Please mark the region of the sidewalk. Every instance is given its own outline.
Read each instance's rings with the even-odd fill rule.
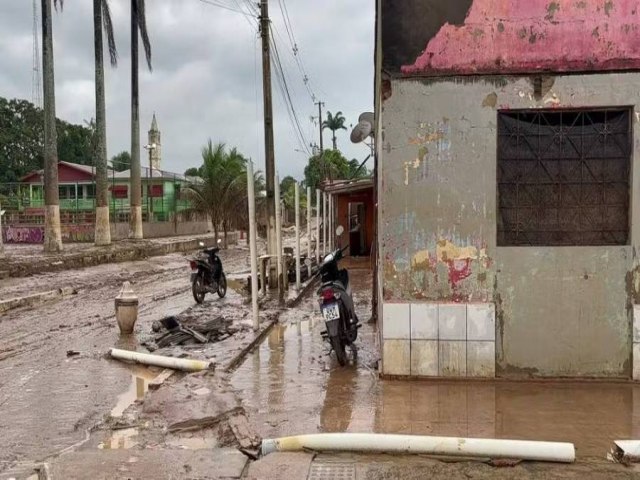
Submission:
[[[41,245],[23,245],[5,244],[5,256],[0,263],[0,278],[29,276],[35,274],[67,270],[104,264],[138,260],[144,258],[165,255],[171,253],[197,250],[200,240],[207,246],[212,246],[216,244],[216,240],[212,234],[174,237],[134,241],[130,240],[118,241],[107,247],[97,247],[93,244],[88,243],[64,244],[64,251],[60,253],[50,254],[43,252]]]

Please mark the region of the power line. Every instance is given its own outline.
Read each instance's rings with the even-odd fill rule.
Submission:
[[[241,9],[235,8],[225,4],[223,4],[213,0],[199,0],[203,3],[210,5],[215,6],[234,12],[239,13],[245,16],[249,17],[258,18],[257,15],[255,15],[251,13],[247,13],[247,12]]]

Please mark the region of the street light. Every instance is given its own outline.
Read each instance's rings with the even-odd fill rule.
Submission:
[[[153,195],[152,191],[153,183],[153,176],[152,153],[157,147],[155,143],[151,143],[144,146],[144,147],[149,153],[149,175],[147,199],[149,213],[153,213]],[[149,221],[153,215],[150,215]]]

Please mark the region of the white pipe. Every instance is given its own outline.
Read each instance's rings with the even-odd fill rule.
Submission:
[[[262,455],[278,451],[296,451],[309,450],[321,452],[333,451],[364,452],[388,452],[484,458],[503,458],[525,460],[570,463],[575,461],[575,449],[573,444],[567,443],[511,440],[399,435],[383,434],[327,433],[262,440]]]
[[[143,364],[192,372],[204,370],[211,368],[212,364],[209,362],[179,358],[160,356],[112,348],[110,352],[111,357],[121,360],[125,360]]]
[[[301,268],[300,259],[300,200],[299,183],[296,181],[294,185],[295,205],[295,249],[296,277],[296,290],[299,291],[301,283],[301,275],[300,268]]]
[[[250,160],[247,165],[247,180],[249,220],[249,240],[250,252],[251,274],[252,315],[254,330],[258,331],[259,327],[258,294],[258,281],[257,277],[258,273],[257,258],[256,220],[255,205],[255,193],[253,163]]]
[[[328,223],[329,221],[329,247],[330,251],[334,250],[334,229],[333,206],[333,194],[328,194],[329,202],[329,209],[328,214],[329,218]]]
[[[283,275],[282,242],[281,212],[280,186],[279,175],[276,175],[275,180],[275,196],[276,228],[276,238],[277,260],[277,266],[278,286],[279,298],[282,298],[284,285]]]
[[[311,188],[307,187],[306,191],[307,205],[307,258],[310,262],[312,256],[311,237],[311,225],[312,211],[311,200]],[[308,267],[308,276],[311,277],[312,269],[310,264]]]
[[[320,259],[320,224],[321,202],[321,193],[319,189],[316,189],[316,260],[319,265]]]

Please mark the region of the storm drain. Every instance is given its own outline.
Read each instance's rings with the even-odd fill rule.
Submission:
[[[321,462],[313,462],[310,469],[308,480],[355,480],[356,476],[356,472],[355,463]]]

